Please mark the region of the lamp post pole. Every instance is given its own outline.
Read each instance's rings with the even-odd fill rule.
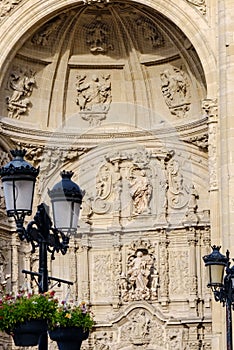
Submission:
[[[209,282],[207,286],[212,289],[214,295],[215,301],[220,302],[225,306],[226,310],[226,340],[227,350],[233,350],[232,329],[232,309],[234,309],[234,266],[230,267],[229,251],[227,251],[225,256],[219,252],[220,248],[219,246],[212,246],[212,253],[203,257],[204,262],[206,267],[208,267],[209,275]],[[224,269],[225,271],[225,277],[224,274]]]
[[[39,293],[44,293],[48,291],[49,281],[53,280],[59,283],[74,284],[71,282],[53,277],[48,276],[47,253],[51,253],[51,260],[55,259],[54,254],[60,252],[65,255],[69,246],[70,235],[76,232],[77,228],[80,208],[82,201],[83,194],[78,185],[71,181],[73,173],[64,171],[61,174],[62,180],[54,186],[52,190],[48,190],[48,194],[51,200],[54,220],[54,228],[52,222],[48,213],[50,208],[44,203],[39,204],[33,220],[29,222],[26,228],[24,226],[24,221],[26,214],[31,216],[35,183],[39,170],[24,160],[26,150],[13,150],[11,152],[14,158],[12,161],[0,169],[0,175],[2,179],[5,197],[7,216],[14,217],[16,224],[16,230],[21,241],[25,240],[32,245],[32,254],[38,246],[39,250],[39,268],[38,273],[24,270],[22,272],[38,278],[37,284],[38,284]],[[38,346],[38,350],[48,350],[48,339],[47,332],[41,334]]]

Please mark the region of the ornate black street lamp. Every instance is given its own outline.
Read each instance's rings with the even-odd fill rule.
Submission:
[[[204,262],[206,267],[208,267],[209,275],[209,282],[207,286],[213,290],[215,301],[220,302],[226,307],[226,332],[227,350],[233,350],[232,337],[232,309],[234,309],[234,266],[230,267],[229,251],[226,252],[226,256],[220,253],[220,247],[213,245],[212,248],[212,253],[203,257]],[[224,269],[226,273],[224,277]]]
[[[16,230],[20,239],[29,242],[32,246],[32,253],[38,246],[39,250],[39,273],[23,270],[24,273],[28,273],[38,277],[39,292],[42,293],[48,291],[48,284],[51,279],[61,283],[73,284],[71,282],[48,276],[47,257],[47,251],[51,254],[53,260],[55,252],[60,252],[65,255],[68,248],[70,235],[76,232],[78,223],[79,213],[83,195],[78,185],[71,180],[73,173],[64,171],[61,174],[62,180],[54,186],[52,190],[47,190],[52,203],[52,207],[54,222],[54,227],[52,227],[52,222],[48,213],[49,207],[44,203],[39,204],[33,221],[30,221],[25,229],[24,224],[25,216],[32,214],[32,209],[35,185],[36,179],[39,173],[39,168],[37,169],[24,160],[26,150],[11,150],[14,159],[0,169],[0,175],[2,179],[3,187],[5,197],[7,216],[14,217],[16,224]],[[48,348],[45,340],[39,345],[39,349],[44,350]]]

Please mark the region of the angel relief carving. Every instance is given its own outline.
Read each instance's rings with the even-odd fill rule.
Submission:
[[[111,93],[111,88],[110,75],[106,75],[98,76],[94,74],[89,80],[86,75],[78,75],[76,87],[77,91],[77,98],[76,102],[79,107],[81,116],[83,120],[89,121],[90,126],[95,126],[100,125],[101,121],[105,119],[106,115],[109,110],[112,98]]]
[[[190,89],[186,75],[181,69],[175,67],[172,69],[168,69],[160,74],[161,80],[161,90],[164,97],[166,103],[172,115],[174,115],[180,118],[187,116],[188,110],[189,112],[191,102]]]
[[[19,119],[21,115],[27,114],[28,113],[31,102],[29,99],[33,91],[33,88],[36,86],[35,73],[30,70],[20,68],[16,68],[15,70],[11,72],[8,82],[8,89],[13,92],[11,96],[6,97],[7,108],[9,112],[8,115],[10,118],[14,118]]]
[[[113,46],[110,41],[110,39],[111,27],[104,21],[103,20],[101,16],[97,16],[94,21],[89,24],[84,26],[84,28],[86,31],[86,44],[89,46],[90,52],[95,53],[102,53],[102,54],[106,53],[110,50],[113,50]]]

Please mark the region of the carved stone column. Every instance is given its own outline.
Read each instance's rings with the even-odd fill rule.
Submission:
[[[219,234],[220,228],[220,222],[219,220],[220,216],[216,214],[219,213],[219,205],[220,199],[218,195],[218,166],[217,162],[218,154],[218,124],[217,103],[217,99],[207,99],[203,101],[202,108],[208,118],[208,153],[209,157],[208,162],[209,169],[210,187],[210,201],[211,205],[210,210],[211,217],[210,215],[212,230],[212,240],[215,244],[219,244],[220,240]]]
[[[77,254],[78,246],[76,240],[70,240],[69,245],[69,257],[68,255],[69,261],[69,266],[71,266],[74,268],[70,269],[69,280],[70,280],[74,283],[72,287],[73,293],[76,298],[78,297],[78,290],[79,278],[77,270]]]
[[[188,345],[188,349],[193,350],[200,350],[201,348],[201,341],[197,338],[199,338],[198,333],[198,324],[191,324],[189,328],[189,336]]]
[[[82,272],[80,277],[80,279],[78,275],[78,280],[81,279],[81,295],[82,299],[86,301],[88,303],[90,303],[90,285],[89,266],[89,250],[91,246],[88,235],[86,234],[82,234],[81,243],[82,252],[81,257],[80,263],[81,265],[81,270]]]
[[[113,288],[113,297],[112,301],[114,310],[115,309],[117,309],[119,305],[120,298],[119,281],[121,275],[122,269],[121,262],[122,264],[122,253],[121,249],[122,245],[120,239],[120,234],[121,233],[117,232],[115,234],[114,232],[113,242],[113,246],[114,250],[113,255],[113,279],[114,283]]]
[[[197,271],[196,250],[197,239],[196,234],[196,230],[194,227],[190,227],[189,229],[188,227],[188,236],[187,236],[189,248],[189,267],[190,275],[189,279],[190,281],[190,292],[189,303],[191,308],[195,308],[197,305],[197,301],[198,297],[197,292],[198,294],[197,275]]]
[[[166,230],[161,230],[161,235],[159,245],[159,286],[160,284],[159,293],[159,301],[163,307],[166,307],[169,301],[169,265],[168,261],[169,257],[167,246],[168,248],[169,241],[167,238]]]
[[[202,294],[204,297],[204,304],[205,308],[210,308],[211,304],[211,294],[210,289],[207,288],[208,281],[208,277],[206,269],[204,274],[202,274]],[[201,257],[202,257],[211,253],[211,247],[210,249],[211,244],[210,233],[210,228],[206,227],[202,232],[202,238],[204,246],[202,247],[201,252]]]
[[[18,239],[17,238],[16,234],[13,234],[12,237],[11,246],[12,254],[11,252],[12,260],[11,274],[12,278],[11,277],[12,285],[12,291],[16,293],[18,291],[19,285],[18,287],[19,275],[19,252],[18,252],[20,244]]]

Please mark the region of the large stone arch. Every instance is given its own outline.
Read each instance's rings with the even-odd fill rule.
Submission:
[[[40,50],[30,53],[26,42],[53,18],[67,11],[75,23],[76,9],[82,25],[87,17],[95,17],[95,9],[81,18],[82,11],[90,6],[74,0],[35,0],[32,6],[28,7],[28,1],[20,2],[2,22],[5,32],[0,41],[1,82],[0,103],[1,126],[7,141],[2,144],[4,151],[19,143],[28,150],[27,159],[41,168],[35,203],[46,199],[47,187],[51,188],[58,178],[58,172],[65,167],[76,172],[75,179],[86,192],[81,216],[79,232],[71,242],[68,260],[72,269],[58,256],[50,271],[75,282],[73,291],[75,298],[84,299],[92,306],[96,320],[95,329],[87,349],[102,349],[102,343],[94,337],[100,333],[100,340],[107,339],[106,349],[129,350],[142,344],[149,350],[180,349],[192,346],[196,348],[209,346],[211,333],[210,324],[210,298],[205,288],[204,273],[201,267],[201,257],[207,252],[210,237],[209,192],[211,186],[216,190],[216,154],[212,154],[212,183],[209,182],[208,129],[212,129],[213,137],[211,147],[215,148],[216,126],[216,114],[211,112],[212,119],[207,122],[212,104],[209,99],[216,97],[215,73],[216,69],[213,49],[208,38],[208,25],[203,15],[183,0],[136,1],[120,2],[123,7],[127,4],[151,20],[154,16],[162,20],[162,32],[177,54],[158,59],[150,56],[153,52],[141,52],[139,42],[133,44],[134,35],[129,32],[128,19],[121,17],[120,10],[107,10],[105,15],[113,19],[113,23],[121,38],[121,55],[114,60],[111,54],[105,62],[105,55],[94,55],[89,52],[89,59],[81,61],[69,60],[71,49],[69,33],[67,29],[53,57],[55,65]],[[88,75],[88,83],[94,70],[116,70],[112,83],[113,91],[120,98],[112,103],[111,118],[105,121],[105,114],[97,125],[89,124],[89,108],[85,113],[77,112],[75,79],[80,70]],[[38,88],[32,78],[33,90],[29,90],[22,113],[17,105],[22,91],[14,86],[14,80],[25,76],[30,81],[30,68],[38,67]],[[139,314],[143,319],[142,332],[150,319],[156,328],[155,343],[162,329],[164,333],[160,346],[150,343],[148,334],[134,341],[134,325]],[[173,98],[173,91],[162,92],[160,86],[160,73],[170,80],[180,76],[182,103],[171,104],[167,99],[168,93]],[[146,276],[143,290],[138,288],[132,270],[140,251]],[[19,264],[14,266],[14,277],[24,264],[24,246],[18,256],[15,242],[15,251]],[[22,62],[28,63],[29,70],[21,72],[14,71],[13,64],[21,66]],[[125,337],[123,347],[118,332],[125,326]],[[187,90],[191,87],[192,101],[188,100]],[[34,265],[26,252],[29,268]],[[131,342],[127,338],[128,329],[132,334]],[[208,104],[202,109],[202,102],[205,98]],[[184,73],[191,83],[187,85]],[[70,46],[66,56],[67,41]],[[103,80],[109,81],[108,73]],[[192,109],[191,116],[185,114]]]
[[[181,29],[182,27],[184,33],[194,46],[202,63],[207,83],[207,98],[213,98],[217,96],[216,87],[214,83],[214,76],[216,69],[216,62],[214,53],[208,38],[209,32],[209,27],[204,17],[196,10],[182,0],[176,1],[170,1],[166,2],[161,0],[154,4],[151,0],[137,2],[147,5],[164,14]],[[15,7],[11,15],[3,20],[4,31],[2,29],[2,36],[0,36],[1,50],[0,64],[2,69],[1,80],[11,60],[14,56],[18,48],[27,38],[32,28],[54,16],[55,14],[75,5],[80,2],[73,0],[56,2],[56,0],[42,1],[34,1],[33,7],[29,7],[27,1]]]

